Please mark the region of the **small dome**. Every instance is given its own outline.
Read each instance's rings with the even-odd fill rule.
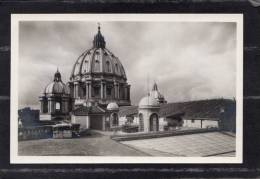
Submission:
[[[119,110],[119,106],[116,104],[118,103],[112,102],[107,105],[107,110]]]
[[[153,96],[149,95],[150,96],[146,96],[141,99],[139,103],[139,108],[147,108],[151,107],[151,108],[155,107],[159,107],[160,105],[158,101],[159,100],[156,100]]]
[[[67,86],[62,82],[53,82],[49,84],[48,84],[44,91],[44,93],[49,94],[69,94],[69,90]]]
[[[47,88],[45,88],[43,93],[46,94],[67,94],[67,96],[70,92],[69,87],[63,83],[61,79],[61,75],[59,71],[57,69],[57,72],[55,73],[53,82],[52,82],[45,87]]]

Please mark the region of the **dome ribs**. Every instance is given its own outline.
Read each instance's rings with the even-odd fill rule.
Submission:
[[[82,70],[83,72],[82,67],[84,62],[87,61],[89,61],[85,59],[88,54],[88,52],[89,54],[92,49],[91,47],[91,49],[86,51],[82,54],[82,58],[80,68],[79,75],[82,75]]]
[[[100,67],[101,70],[99,71],[104,72],[105,72],[105,70],[103,62],[104,58],[103,60],[103,50],[101,47],[100,52],[100,57],[99,55],[100,61],[100,65],[101,69]]]
[[[62,82],[61,77],[61,75],[59,71],[57,71],[54,75],[54,80],[45,87],[44,92],[43,92],[45,96],[48,95],[56,94],[63,95],[69,95],[69,90],[68,90],[66,85]]]
[[[95,72],[94,70],[95,66],[95,64],[96,58],[95,60],[96,51],[99,49],[95,48],[91,57],[91,68],[89,72],[91,73],[91,74]]]
[[[96,73],[102,75],[112,75],[116,77],[123,77],[125,81],[126,80],[126,76],[124,68],[118,57],[115,56],[112,52],[105,48],[92,48],[87,50],[78,57],[73,67],[71,75],[71,81],[77,80],[73,78],[78,76],[80,77],[88,73],[92,75]],[[99,67],[95,66],[96,61],[97,59],[99,63]],[[85,65],[85,61],[88,61],[88,65]],[[108,61],[109,65],[106,66],[106,65]],[[116,65],[118,66],[116,70]],[[110,67],[109,68],[109,69],[106,68]]]
[[[74,78],[73,77],[78,75],[79,73],[75,75],[75,70],[77,63],[80,59],[82,56],[83,59],[83,61],[86,56],[93,48],[91,48],[86,50],[77,58],[75,65],[74,63],[72,71],[70,78]]]
[[[128,92],[130,95],[130,88],[127,82],[125,72],[123,66],[118,57],[117,57],[110,51],[105,47],[105,41],[99,29],[98,33],[94,37],[93,44],[92,48],[85,51],[78,57],[73,67],[70,80],[70,92],[74,94],[80,94],[76,97],[82,100],[87,100],[89,99],[99,103],[102,105],[108,104],[111,100],[117,102],[119,106],[122,105],[130,105],[130,97],[128,100]],[[93,86],[96,82],[100,87],[96,92],[101,94],[93,96],[94,92]],[[108,87],[111,82],[112,86],[112,90],[109,90]],[[117,97],[113,96],[116,92]],[[118,66],[118,70],[116,70],[116,65]],[[81,85],[77,84],[80,83]]]

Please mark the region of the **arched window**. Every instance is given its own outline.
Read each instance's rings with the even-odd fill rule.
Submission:
[[[159,124],[158,115],[154,113],[154,115],[153,113],[150,117],[150,131],[158,131],[159,129]]]
[[[86,86],[82,86],[83,97],[86,97]]]
[[[95,60],[94,71],[96,72],[100,72],[100,62],[97,60]]]
[[[61,107],[60,102],[56,102],[55,105],[55,109],[56,111],[60,111]]]
[[[112,87],[111,86],[107,86],[106,90],[107,92],[107,96],[109,96],[109,98],[112,94]]]
[[[85,60],[83,66],[84,72],[87,72],[88,70],[88,62],[89,61]]]
[[[139,131],[144,131],[144,123],[143,114],[141,113],[139,113]]]
[[[100,96],[100,87],[98,86],[94,86],[94,96],[99,98]]]
[[[106,61],[106,70],[107,72],[111,72],[110,67],[110,62],[108,61]]]
[[[77,75],[79,73],[80,67],[80,63],[78,62],[75,64],[74,75]]]
[[[115,72],[118,73],[118,64],[115,64]]]
[[[118,115],[115,113],[114,113],[111,115],[112,119],[112,125],[114,126],[118,126]]]
[[[125,87],[121,86],[120,85],[119,90],[120,99],[124,99],[124,88]]]
[[[42,103],[43,103],[43,113],[47,113],[48,111],[48,102],[45,98]]]

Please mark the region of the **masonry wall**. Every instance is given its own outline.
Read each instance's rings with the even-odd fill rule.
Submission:
[[[167,124],[167,120],[166,122],[164,117],[160,117],[162,118],[159,118],[159,131],[164,131],[164,126],[168,125]],[[123,116],[122,115],[119,119],[119,126],[120,126],[124,125],[127,121],[127,117]],[[131,124],[136,125],[140,125],[139,117],[135,116],[133,119],[133,123]]]
[[[218,127],[218,121],[210,120],[198,120],[184,119],[184,123],[183,126],[185,127],[200,128],[207,128],[214,127]]]
[[[167,126],[167,120],[166,122],[165,117],[160,117],[159,120],[159,131],[164,131],[164,127]]]
[[[89,129],[90,124],[89,123],[89,116],[78,116],[72,115],[71,118],[71,123],[74,124],[80,124],[80,131],[84,130]]]
[[[159,108],[154,108],[144,109],[140,109],[139,107],[139,114],[141,113],[143,114],[144,124],[144,132],[149,132],[150,130],[150,116],[154,113],[156,113],[159,117]],[[160,122],[159,121],[159,126],[160,126]],[[160,127],[159,128],[160,131]]]

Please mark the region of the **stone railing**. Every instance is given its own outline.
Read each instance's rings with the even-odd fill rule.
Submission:
[[[35,126],[31,127],[27,127],[19,128],[18,131],[18,140],[29,140],[36,139],[51,138],[53,137],[52,126]]]
[[[76,124],[68,125],[70,124],[66,125],[51,125],[39,126],[23,127],[18,129],[18,140],[34,140],[48,138],[68,138],[77,137],[79,136],[79,132],[80,124]]]

